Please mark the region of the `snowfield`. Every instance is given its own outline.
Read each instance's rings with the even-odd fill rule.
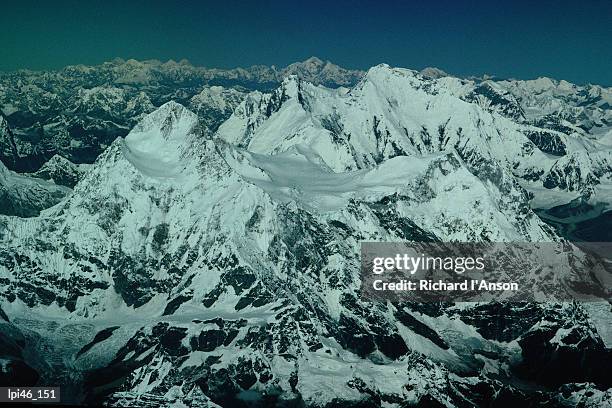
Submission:
[[[381,65],[371,68],[353,87],[332,89],[305,81],[304,75],[316,76],[321,84],[333,77],[347,78],[348,73],[318,60],[308,60],[271,91],[243,93],[208,87],[189,99],[198,114],[172,100],[143,115],[127,135],[115,139],[86,170],[56,158],[39,177],[72,175],[73,188],[19,175],[0,166],[0,185],[14,198],[36,185],[65,194],[34,217],[0,216],[0,343],[12,346],[2,359],[11,362],[10,376],[39,374],[42,382],[64,384],[74,402],[118,406],[234,406],[260,404],[296,406],[476,406],[538,404],[597,407],[610,402],[610,312],[609,303],[513,303],[409,304],[369,301],[360,297],[360,242],[368,241],[507,242],[556,242],[566,246],[556,271],[521,268],[526,285],[545,276],[551,280],[546,300],[578,283],[599,283],[598,276],[584,277],[586,259],[531,209],[554,207],[578,199],[604,209],[610,204],[612,152],[603,137],[585,137],[587,125],[563,117],[576,128],[569,133],[537,126],[534,121],[562,109],[573,112],[566,100],[582,96],[571,84],[542,79],[534,82],[475,81],[451,77],[432,69],[423,73]],[[129,61],[121,77],[125,83],[151,82],[156,68]],[[603,127],[608,117],[602,103],[580,115]],[[110,98],[115,105],[122,94],[92,87],[84,101]],[[592,87],[590,97],[608,101],[607,89]],[[220,122],[205,112],[232,112]],[[525,263],[546,256],[535,249]]]

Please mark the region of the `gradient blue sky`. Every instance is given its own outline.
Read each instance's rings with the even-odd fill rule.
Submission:
[[[486,73],[504,77],[529,78],[547,76],[579,83],[591,82],[612,85],[612,0],[552,1],[545,0],[471,1],[347,1],[341,0],[317,1],[156,1],[73,1],[4,1],[0,8],[0,70],[59,68],[73,63],[96,64],[116,57],[144,59],[189,59],[193,64],[214,67],[230,67],[260,64],[283,66],[314,55],[350,68],[365,68],[383,62],[391,65],[418,69],[428,66],[436,66],[456,75],[480,75]]]

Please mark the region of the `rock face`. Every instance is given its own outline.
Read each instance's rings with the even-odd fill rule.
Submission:
[[[90,163],[118,137],[124,137],[143,116],[171,99],[191,107],[213,130],[230,115],[246,89],[268,90],[276,87],[285,76],[291,73],[318,84],[335,87],[354,85],[364,72],[353,70],[346,70],[331,63],[312,58],[302,62],[293,64],[283,69],[262,66],[225,70],[196,67],[185,61],[162,63],[158,61],[115,60],[98,66],[70,66],[58,71],[40,72],[24,71],[0,74],[0,146],[0,159],[9,169],[21,172],[33,172],[57,153],[75,163]],[[10,134],[7,125],[13,130]]]
[[[559,81],[548,78],[539,78],[535,80],[521,81],[509,81],[505,80],[496,82],[498,86],[512,94],[520,103],[528,118],[532,119],[535,123],[554,130],[567,131],[583,131],[593,134],[599,133],[601,129],[610,126],[612,119],[611,103],[612,99],[612,89],[596,85],[590,85],[580,86],[563,81]]]
[[[173,100],[183,104],[199,115],[202,124],[212,133],[228,118],[250,90],[268,92],[278,86],[287,76],[295,75],[299,80],[334,88],[355,86],[364,75],[362,71],[345,69],[327,61],[313,57],[281,69],[263,66],[227,70],[196,67],[186,61],[176,62],[117,60],[97,66],[71,66],[59,71],[45,72],[22,71],[0,75],[0,108],[5,118],[0,121],[0,159],[10,170],[33,173],[56,154],[76,164],[91,163],[119,136],[124,137],[143,116],[168,101]],[[436,125],[421,123],[424,128],[406,127],[413,139],[423,132],[425,146],[417,146],[421,151],[441,148],[434,141],[442,131],[448,140],[451,136],[443,121],[451,116],[460,117],[444,111],[445,97],[455,97],[512,121],[512,129],[526,135],[529,140],[522,147],[521,156],[537,147],[534,159],[527,162],[521,159],[512,164],[521,169],[513,172],[531,193],[546,192],[545,202],[552,195],[565,204],[580,195],[594,203],[609,200],[605,181],[597,189],[590,183],[570,183],[561,181],[559,174],[547,174],[557,159],[610,149],[607,136],[612,122],[612,90],[598,85],[580,86],[547,78],[526,81],[483,78],[459,79],[436,68],[427,68],[418,73],[406,70],[403,75],[412,76],[412,87],[440,96],[424,102],[428,114],[448,115],[435,119]],[[393,129],[383,128],[388,123],[381,123],[381,132],[389,131],[392,139],[385,154],[405,154],[405,146],[399,145]],[[507,124],[483,122],[477,126],[492,128],[504,135]],[[570,163],[563,163],[562,173],[575,173],[581,170]],[[373,129],[382,111],[376,111],[376,118],[368,118],[368,128]],[[324,126],[334,126],[333,111],[330,118],[323,118]],[[409,105],[404,111],[388,106],[399,115],[413,110]],[[375,83],[376,70],[369,70],[370,84]],[[374,100],[385,100],[383,95],[374,95]],[[455,100],[449,106],[460,106]],[[340,93],[346,92],[346,88],[339,88]],[[250,95],[251,102],[258,98]]]
[[[585,192],[590,191],[602,182],[608,182],[612,172],[612,151],[608,150],[602,150],[600,151],[582,151],[567,155],[555,162],[555,163],[546,175],[544,181],[544,186],[548,188],[558,188],[571,191],[581,191]]]
[[[41,178],[70,188],[73,188],[80,179],[88,166],[85,164],[76,165],[63,157],[58,155],[55,155],[40,168],[39,170],[32,174],[35,177]]]
[[[24,362],[24,348],[26,344],[26,339],[22,332],[8,321],[6,315],[0,318],[0,345],[1,346],[0,358],[2,358],[2,370],[0,370],[0,383],[4,386],[23,386],[23,384],[35,384],[39,379],[39,375],[37,371]]]
[[[546,204],[553,195],[567,203],[579,195],[592,202],[609,201],[610,169],[610,147],[583,133],[566,133],[535,126],[526,119],[518,99],[498,84],[484,82],[479,84],[451,77],[432,78],[409,70],[395,69],[382,65],[370,69],[361,81],[349,91],[325,89],[313,86],[295,77],[288,77],[274,93],[263,94],[258,92],[248,95],[232,116],[218,130],[218,137],[258,153],[274,154],[296,145],[310,146],[334,172],[368,168],[395,156],[418,155],[454,150],[478,177],[507,185],[501,189],[513,196],[519,194],[512,185],[518,183],[536,197],[536,202]]]
[[[467,98],[474,84],[447,76],[426,77],[413,71],[376,66],[350,90],[318,87],[292,75],[271,92],[254,91],[243,97],[235,91],[210,86],[189,100],[199,115],[172,100],[143,116],[126,136],[116,138],[79,179],[66,198],[34,219],[0,216],[0,343],[9,345],[0,357],[31,382],[63,384],[70,402],[115,406],[390,406],[598,406],[611,400],[605,369],[610,363],[610,339],[603,328],[612,315],[608,304],[412,304],[372,302],[360,297],[359,246],[362,241],[557,241],[562,239],[533,213],[523,182],[542,183],[559,159],[543,152],[527,135],[534,126],[504,116],[507,111]],[[135,68],[121,73],[123,82],[136,83],[159,80]],[[45,167],[66,175],[73,167],[58,157]],[[304,72],[315,72],[320,61],[311,61]],[[573,369],[565,376],[559,370],[566,364]],[[602,181],[607,174],[591,172]],[[58,182],[50,169],[46,176]]]
[[[197,114],[204,126],[212,132],[216,131],[219,126],[232,115],[233,111],[242,101],[247,93],[243,91],[231,88],[224,88],[220,86],[212,86],[208,87],[204,87],[201,92],[192,97],[189,102],[189,106],[192,111]]]
[[[277,76],[281,80],[290,75],[295,75],[305,81],[315,84],[330,87],[334,87],[343,86],[348,87],[353,85],[360,80],[364,73],[359,70],[352,70],[343,68],[328,61],[323,61],[316,57],[312,57],[304,61],[291,64],[281,71],[281,75]]]
[[[4,115],[0,114],[0,152],[1,156],[0,159],[9,166],[15,167],[17,162],[19,158],[18,155],[17,148],[13,134]]]
[[[0,162],[0,214],[17,216],[22,217],[30,217],[39,215],[40,211],[50,207],[58,203],[70,192],[69,188],[57,185],[35,178],[17,174],[9,170]]]

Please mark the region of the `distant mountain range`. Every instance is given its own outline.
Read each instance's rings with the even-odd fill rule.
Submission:
[[[378,64],[366,72],[352,71],[313,58],[280,70],[268,67],[228,70],[198,68],[185,63],[115,61],[95,67],[76,66],[55,72],[19,72],[0,76],[0,159],[0,320],[0,384],[61,384],[67,402],[137,407],[193,406],[432,407],[544,406],[599,407],[611,403],[612,342],[609,276],[585,275],[581,251],[568,241],[581,220],[594,220],[600,227],[588,237],[599,237],[609,229],[603,216],[612,202],[612,89],[594,85],[579,86],[546,78],[527,81],[456,78],[432,67],[420,72]],[[360,295],[360,243],[365,241],[492,242],[554,242],[563,244],[558,270],[550,274],[549,297],[585,282],[602,286],[602,299],[589,303],[508,303],[497,297],[492,302],[463,304],[370,302]],[[543,270],[523,270],[519,278],[528,286]],[[541,257],[536,246],[529,259]]]
[[[303,62],[292,64],[280,71],[273,67],[257,66],[246,69],[239,68],[228,70],[195,67],[188,63],[150,61],[116,60],[97,66],[70,66],[58,71],[41,72],[23,71],[0,74],[0,110],[11,128],[16,147],[8,139],[5,123],[0,130],[0,158],[9,168],[24,171],[34,171],[57,152],[75,163],[90,163],[118,136],[124,136],[144,114],[172,99],[195,110],[207,109],[206,118],[212,128],[230,115],[231,109],[249,89],[269,90],[277,86],[286,75],[295,74],[314,83],[335,87],[354,85],[364,72],[347,70],[313,57]],[[207,106],[202,106],[202,98],[207,99]],[[218,86],[232,88],[223,91]],[[223,94],[214,96],[217,91]]]

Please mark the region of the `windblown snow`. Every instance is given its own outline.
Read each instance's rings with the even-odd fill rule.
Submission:
[[[547,401],[554,405],[564,395],[591,406],[610,398],[605,389],[609,356],[609,307],[571,304],[502,304],[419,305],[369,302],[360,297],[360,243],[366,241],[477,241],[563,242],[562,238],[533,212],[532,207],[561,204],[578,197],[608,206],[612,157],[605,132],[593,139],[577,128],[569,132],[540,127],[533,121],[561,108],[576,113],[557,99],[582,97],[570,84],[545,80],[519,84],[458,79],[431,68],[422,73],[381,65],[373,68],[352,88],[328,89],[289,75],[273,92],[225,92],[219,87],[208,87],[187,100],[199,113],[171,101],[143,116],[129,133],[111,143],[71,189],[38,179],[18,179],[22,186],[51,186],[67,195],[33,218],[0,216],[0,319],[10,338],[40,339],[27,352],[45,362],[55,353],[63,357],[40,369],[47,381],[67,378],[92,401],[124,406],[230,406],[249,401],[328,406],[365,402],[378,406],[425,405],[456,406],[492,403]],[[568,283],[581,280],[581,256],[571,251],[551,280],[551,292],[566,290]],[[314,58],[286,69],[320,79],[350,75],[332,64]],[[151,72],[133,61],[121,75],[126,82],[153,81]],[[0,193],[21,197],[13,187],[18,176],[0,165]],[[74,171],[70,163],[54,158],[43,174]],[[121,93],[92,89],[83,100],[118,99]],[[583,114],[593,123],[605,125],[604,108],[594,108]],[[544,271],[525,269],[522,278],[528,284]],[[570,373],[555,369],[559,361],[574,365]],[[592,88],[593,97],[607,98],[605,90]],[[86,389],[81,377],[100,382]],[[184,64],[176,63],[168,68],[179,70]],[[202,118],[204,111],[220,116]]]

